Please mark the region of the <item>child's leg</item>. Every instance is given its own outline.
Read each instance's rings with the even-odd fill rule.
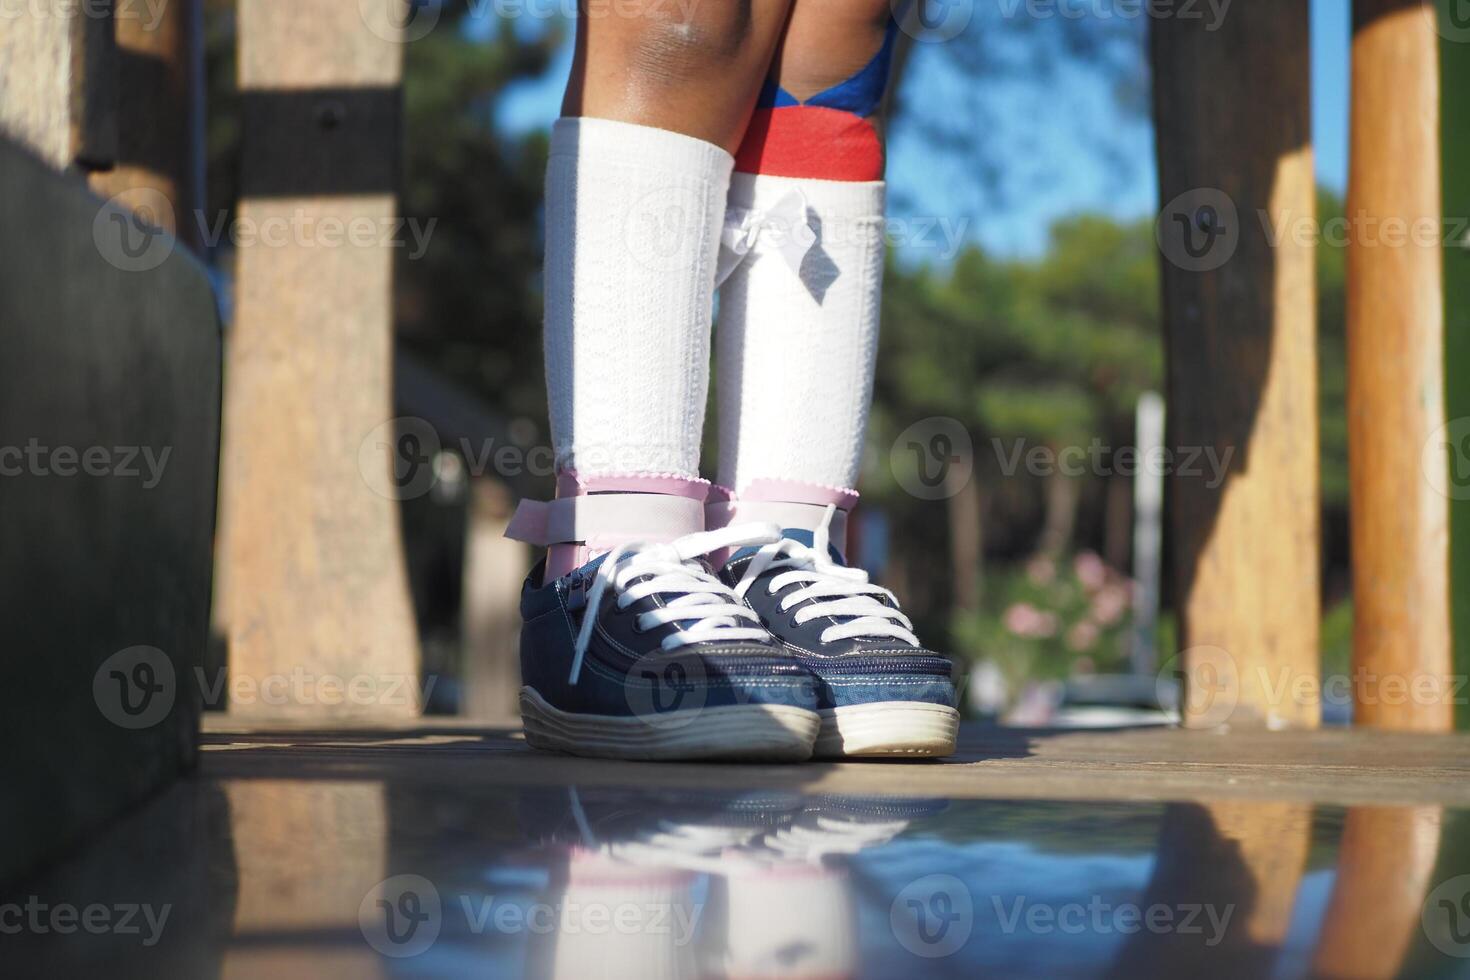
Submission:
[[[844,550],[844,517],[854,500],[872,389],[884,253],[882,151],[876,119],[886,84],[892,30],[888,0],[796,0],[772,73],[737,158],[727,221],[745,254],[720,290],[719,351],[720,482],[741,500],[737,513],[777,520],[787,527],[815,526],[829,502],[838,506],[832,543]]]
[[[558,471],[557,501],[523,502],[507,534],[550,547],[544,572],[533,572],[521,597],[522,718],[529,745],[586,755],[641,759],[731,757],[792,761],[808,757],[820,725],[811,676],[788,658],[732,588],[696,559],[718,550],[772,544],[775,532],[758,526],[703,533],[708,484],[698,479],[698,459],[707,383],[713,285],[733,156],[757,94],[790,0],[596,0],[583,5],[574,78],[552,138],[546,191],[545,338],[550,418]]]
[[[703,529],[704,484],[698,480],[698,457],[706,396],[714,271],[732,161],[785,18],[790,0],[722,0],[692,4],[669,0],[621,0],[616,4],[584,4],[564,112],[553,132],[546,194],[545,345],[551,428],[558,472],[558,498],[578,498],[577,506],[530,507],[511,533],[551,547],[547,578],[558,578],[599,552],[630,540],[665,540]],[[610,494],[620,499],[588,502],[581,498]]]
[[[845,515],[855,501],[875,366],[884,247],[881,139],[874,124],[885,86],[892,36],[888,0],[796,0],[774,73],[738,154],[727,216],[727,266],[744,250],[721,290],[719,325],[720,478],[735,500],[711,503],[709,520],[775,520],[785,529],[782,542],[732,556],[722,571],[768,629],[817,680],[817,709],[822,721],[813,754],[820,757],[863,755],[932,756],[952,753],[959,723],[950,661],[924,648],[892,593],[869,583],[865,574],[831,559],[826,541],[845,551]]]

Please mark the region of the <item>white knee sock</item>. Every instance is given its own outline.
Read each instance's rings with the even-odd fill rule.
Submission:
[[[744,247],[750,247],[720,288],[718,331],[719,482],[741,496],[754,484],[793,483],[840,491],[853,489],[860,470],[876,360],[884,253],[883,220],[885,183],[832,181],[737,173],[732,178],[726,224],[727,249],[721,260],[727,267]]]
[[[551,427],[558,469],[584,481],[600,475],[655,475],[696,478],[707,388],[713,283],[733,158],[720,147],[692,137],[660,129],[595,118],[566,118],[554,124],[546,190],[545,353]]]

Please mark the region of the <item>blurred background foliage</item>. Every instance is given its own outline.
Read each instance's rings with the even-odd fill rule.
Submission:
[[[1134,442],[1135,409],[1141,393],[1162,390],[1159,261],[1152,224],[1077,213],[1053,224],[1044,253],[1030,258],[995,257],[972,243],[943,261],[891,250],[885,289],[881,349],[863,490],[867,519],[861,545],[935,646],[996,664],[1014,694],[1030,682],[1125,668],[1130,642],[1132,486],[1111,457]],[[424,256],[398,264],[397,322],[400,348],[474,396],[528,447],[548,441],[540,340],[541,207],[548,134],[538,129],[518,135],[496,125],[496,110],[508,87],[545,76],[572,25],[564,20],[486,22],[467,0],[445,0],[438,29],[406,47],[403,214],[434,227]],[[1149,92],[1142,21],[1013,18],[976,34],[977,41],[938,45],[962,85],[951,102],[918,96],[908,48],[901,50],[890,124],[922,133],[940,167],[948,163],[968,176],[953,192],[995,202],[1030,192],[1022,148],[993,140],[987,90],[1022,75],[1045,89],[1081,63],[1124,112],[1147,117]],[[1319,250],[1321,448],[1324,544],[1324,669],[1346,671],[1351,627],[1347,574],[1344,312],[1344,248],[1328,238]],[[239,136],[231,0],[208,0],[209,213],[234,213]],[[941,500],[920,500],[902,490],[888,460],[900,432],[930,418],[955,419],[974,446],[973,479]],[[1035,475],[1009,462],[1019,450],[1096,446],[1100,464],[1081,476]],[[1104,168],[1118,164],[1109,132],[1081,118],[1079,136]],[[1157,638],[1163,659],[1174,651],[1167,593]],[[1325,191],[1318,202],[1323,222],[1343,214],[1342,200]],[[520,492],[550,493],[549,479],[516,483]],[[227,247],[215,259],[228,297]],[[445,523],[408,519],[408,533]],[[895,184],[890,196],[901,203],[910,189]]]

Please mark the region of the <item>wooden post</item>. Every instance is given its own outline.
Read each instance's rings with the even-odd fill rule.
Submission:
[[[1319,528],[1313,224],[1315,220],[1313,157],[1311,146],[1307,0],[1274,0],[1235,6],[1212,31],[1202,19],[1177,16],[1175,5],[1164,4],[1151,19],[1162,210],[1159,221],[1167,359],[1168,445],[1173,454],[1168,483],[1174,602],[1179,614],[1187,724],[1315,725],[1319,717]],[[1209,476],[1210,453],[1226,470],[1218,486]]]
[[[388,975],[378,950],[396,951],[385,939],[387,908],[376,906],[377,893],[386,886],[385,900],[394,900],[394,883],[413,879],[389,876],[389,844],[391,837],[386,786],[376,781],[258,779],[234,782],[223,788],[228,804],[228,834],[237,853],[249,856],[238,862],[232,897],[231,943],[227,944],[217,973],[226,980],[241,978],[312,976],[349,976],[370,979]],[[313,942],[322,935],[348,937],[346,941]],[[424,927],[437,935],[437,920]]]
[[[1353,225],[1347,265],[1349,473],[1354,595],[1354,672],[1355,722],[1386,728],[1440,730],[1453,726],[1449,623],[1447,458],[1443,380],[1444,306],[1440,176],[1438,38],[1421,0],[1355,0],[1352,57],[1352,133],[1347,213]]]
[[[197,87],[203,84],[200,72],[201,45],[199,0],[172,0],[159,6],[129,2],[118,9],[116,17],[116,88],[119,94],[116,107],[116,165],[90,176],[91,186],[99,195],[139,211],[151,224],[168,231],[199,252],[202,185],[202,123],[195,111]]]
[[[527,546],[503,537],[514,507],[508,488],[497,479],[483,476],[472,478],[462,598],[463,695],[460,714],[466,718],[499,723],[515,721],[520,685],[519,660],[519,586],[530,567]]]
[[[420,656],[401,546],[398,505],[391,492],[391,416],[392,239],[398,154],[402,44],[382,30],[370,30],[357,4],[331,0],[242,0],[238,7],[240,84],[244,114],[236,315],[228,346],[218,607],[229,645],[232,710],[255,713],[401,715],[416,712]]]
[[[1445,254],[1445,344],[1446,410],[1461,437],[1451,452],[1451,585],[1455,674],[1470,675],[1470,438],[1470,384],[1462,383],[1470,374],[1470,228],[1465,228],[1450,242]],[[1441,106],[1441,134],[1443,142],[1444,214],[1452,216],[1470,216],[1470,100],[1462,96],[1446,99]],[[1452,18],[1465,8],[1456,6],[1460,0],[1440,0],[1442,92],[1470,93],[1470,23]],[[1457,728],[1470,730],[1470,697],[1455,706]]]
[[[107,169],[115,162],[117,86],[111,3],[78,4],[67,0],[32,0],[28,3],[7,8],[0,30],[0,133],[21,142],[55,169]]]
[[[1311,977],[1393,978],[1403,974],[1405,958],[1420,933],[1426,894],[1436,883],[1434,873],[1441,837],[1444,808],[1435,806],[1410,807],[1354,807],[1347,812],[1340,841],[1335,883],[1313,959]]]
[[[1146,908],[1161,906],[1176,908],[1211,905],[1218,911],[1230,910],[1230,921],[1217,937],[1192,931],[1140,929],[1120,945],[1116,958],[1103,975],[1112,978],[1155,977],[1232,978],[1268,975],[1290,927],[1293,909],[1312,842],[1312,807],[1299,802],[1213,801],[1194,803],[1171,803],[1165,807],[1156,847],[1158,858],[1139,904]]]

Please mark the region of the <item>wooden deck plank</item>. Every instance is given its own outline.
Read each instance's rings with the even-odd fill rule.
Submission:
[[[1470,805],[1470,736],[1373,733],[1343,730],[1219,734],[1171,729],[1066,732],[966,726],[955,758],[933,762],[865,762],[782,765],[630,763],[549,755],[528,750],[515,728],[466,726],[454,721],[326,731],[301,727],[246,725],[235,719],[213,718],[206,726],[203,774],[219,779],[294,778],[400,781],[429,784],[471,781],[508,785],[636,785],[662,789],[747,788],[890,796],[928,796],[961,799],[1034,799],[1135,801],[1272,800],[1333,804],[1419,804]]]

